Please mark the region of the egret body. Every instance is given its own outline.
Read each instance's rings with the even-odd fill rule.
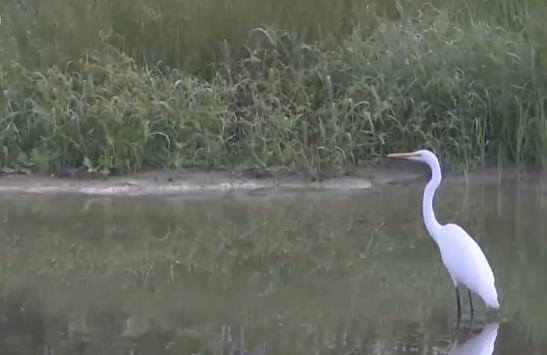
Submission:
[[[458,321],[461,316],[461,306],[458,285],[463,284],[468,290],[469,299],[472,317],[474,313],[471,296],[471,291],[478,295],[488,307],[498,309],[499,305],[493,272],[482,250],[473,238],[462,228],[455,224],[448,224],[442,225],[437,221],[433,208],[433,200],[435,192],[441,182],[441,170],[437,157],[430,150],[420,150],[410,153],[398,153],[388,154],[388,158],[401,158],[424,163],[430,167],[432,175],[424,190],[422,211],[425,227],[439,248],[442,260],[455,286],[457,303]]]

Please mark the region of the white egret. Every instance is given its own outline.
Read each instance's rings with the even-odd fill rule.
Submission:
[[[473,238],[462,228],[455,224],[449,224],[441,225],[436,219],[433,208],[433,200],[434,194],[441,182],[441,170],[437,157],[430,151],[424,149],[409,153],[398,153],[388,154],[388,158],[399,158],[422,162],[430,167],[432,175],[424,190],[422,207],[423,219],[427,230],[439,248],[442,260],[455,286],[457,303],[458,321],[461,316],[461,305],[458,287],[460,283],[467,287],[472,317],[474,312],[471,295],[471,291],[479,295],[486,305],[495,309],[499,309],[498,299],[493,272],[482,250]]]

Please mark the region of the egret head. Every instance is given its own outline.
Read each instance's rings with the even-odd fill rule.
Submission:
[[[395,158],[404,159],[422,162],[426,164],[431,166],[435,164],[438,164],[438,160],[434,153],[428,150],[418,150],[413,152],[405,153],[394,153],[386,155],[389,158]]]

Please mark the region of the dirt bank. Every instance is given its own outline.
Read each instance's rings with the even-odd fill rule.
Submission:
[[[95,178],[62,178],[50,176],[7,175],[0,177],[0,193],[37,193],[41,194],[52,193],[70,193],[98,195],[117,195],[178,194],[202,192],[252,191],[267,191],[278,190],[282,191],[303,189],[324,190],[361,190],[380,185],[406,183],[421,181],[425,182],[429,174],[427,167],[418,164],[394,163],[380,166],[363,168],[355,171],[350,175],[317,180],[303,175],[281,175],[273,177],[254,178],[227,171],[203,171],[191,170],[157,171],[99,179]],[[456,180],[481,181],[499,179],[501,175],[494,169],[483,169],[466,176],[446,174],[445,180]],[[514,169],[503,170],[503,179],[514,178],[518,175]]]
[[[62,178],[45,176],[6,175],[0,178],[0,193],[68,193],[108,195],[179,194],[183,193],[206,192],[224,192],[234,190],[244,190],[248,191],[261,190],[321,189],[333,189],[344,190],[367,189],[376,184],[395,182],[403,182],[423,178],[423,173],[419,171],[394,170],[387,167],[377,169],[368,168],[357,171],[353,175],[318,180],[314,180],[302,175],[284,175],[272,177],[252,178],[229,172],[184,170],[170,171],[155,171],[109,178],[105,179],[83,178]]]

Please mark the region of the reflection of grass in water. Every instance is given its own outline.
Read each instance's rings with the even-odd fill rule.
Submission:
[[[453,315],[453,291],[430,240],[426,238],[419,220],[395,226],[401,215],[389,220],[378,212],[379,200],[390,197],[371,194],[365,197],[371,204],[361,205],[362,200],[327,197],[306,199],[296,198],[273,203],[255,202],[247,206],[236,201],[198,202],[183,204],[129,199],[112,203],[105,199],[87,205],[84,213],[78,200],[63,205],[53,200],[35,201],[30,213],[3,212],[7,219],[3,226],[2,267],[6,275],[4,287],[13,292],[28,290],[54,315],[69,309],[92,314],[110,312],[133,315],[144,313],[175,328],[192,328],[200,334],[214,334],[222,323],[228,321],[235,325],[246,325],[251,340],[276,339],[276,346],[302,350],[336,343],[344,332],[357,338],[392,339],[407,325],[418,323],[435,328],[440,321],[445,327],[447,319],[431,320],[440,308],[449,320]],[[533,296],[543,294],[538,281],[543,263],[541,255],[526,252],[529,258],[516,260],[511,264],[501,262],[511,248],[504,245],[511,242],[500,239],[497,247],[490,248],[503,291],[502,300],[504,311],[514,317],[518,310],[527,324],[533,324],[534,336],[543,336],[546,325],[541,315],[543,300]],[[518,290],[504,281],[521,280]],[[530,298],[523,299],[519,289],[529,290]],[[62,225],[59,217],[72,221]],[[28,219],[35,222],[32,226],[23,224]]]

